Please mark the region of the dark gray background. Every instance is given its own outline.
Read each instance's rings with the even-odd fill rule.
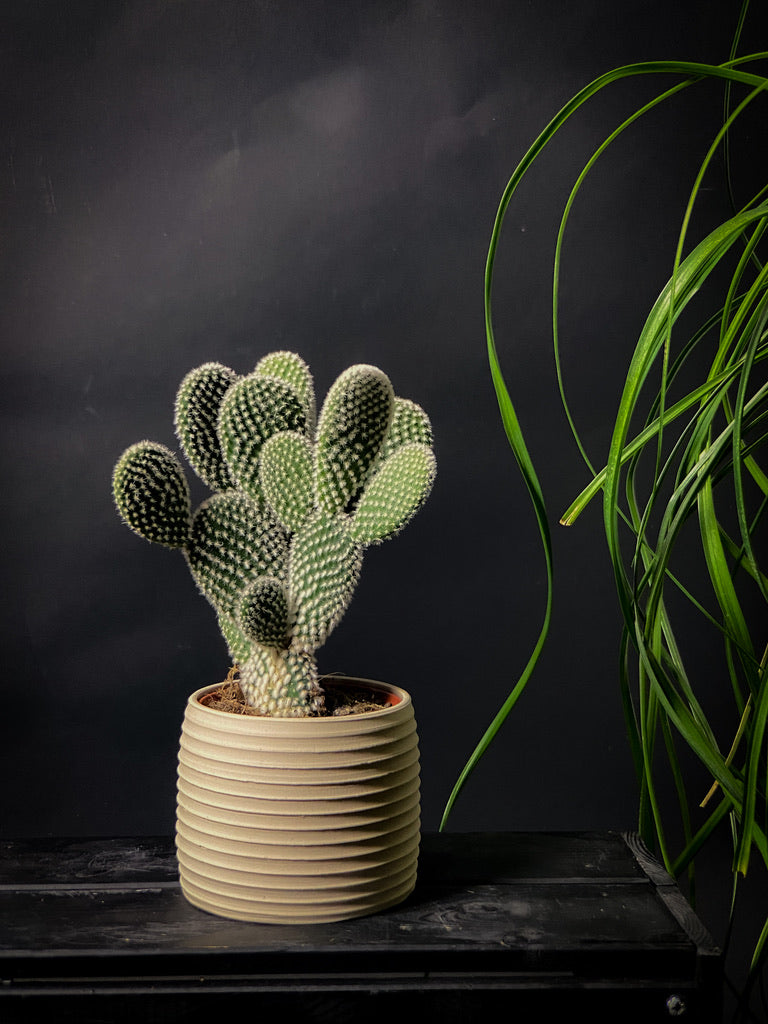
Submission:
[[[268,350],[290,347],[309,361],[321,396],[338,373],[359,360],[382,366],[399,393],[422,403],[434,421],[440,474],[428,505],[400,537],[369,553],[353,607],[320,655],[321,669],[386,679],[413,693],[422,747],[424,828],[433,830],[460,768],[528,658],[544,608],[544,566],[532,512],[500,424],[485,355],[481,276],[500,191],[525,147],[572,93],[615,64],[675,57],[716,62],[726,59],[739,3],[407,0],[358,3],[255,0],[153,0],[4,2],[0,15],[0,117],[3,639],[4,673],[2,833],[9,835],[167,833],[173,828],[176,744],[186,694],[225,675],[228,661],[211,610],[195,590],[181,557],[136,539],[118,520],[109,491],[112,465],[126,445],[145,436],[173,446],[172,403],[181,376],[201,361],[219,360],[244,373]],[[553,234],[570,179],[597,141],[640,99],[668,83],[647,79],[595,101],[553,147],[510,211],[499,259],[496,320],[501,358],[551,507],[558,585],[551,641],[526,695],[457,806],[451,828],[633,828],[636,794],[617,689],[618,617],[597,507],[569,532],[554,524],[586,478],[557,400],[548,325]],[[708,86],[653,116],[606,157],[574,215],[566,256],[564,364],[576,416],[591,452],[600,460],[631,337],[666,277],[687,188],[721,116],[722,89]],[[737,194],[750,196],[749,171],[765,157],[764,128],[742,138]],[[754,3],[742,52],[765,48],[765,5]],[[719,190],[705,193],[702,224],[726,209]]]

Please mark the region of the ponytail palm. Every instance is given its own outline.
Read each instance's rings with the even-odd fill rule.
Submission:
[[[760,52],[719,65],[668,61],[627,65],[598,78],[569,101],[524,154],[503,194],[492,232],[485,273],[485,315],[488,358],[503,425],[531,498],[541,538],[548,583],[541,628],[526,668],[468,760],[451,793],[443,819],[444,825],[461,789],[527,685],[547,638],[555,579],[547,505],[502,370],[494,334],[491,297],[496,254],[504,218],[520,184],[561,128],[600,92],[623,80],[650,76],[669,79],[667,86],[613,130],[585,164],[566,202],[555,244],[552,326],[558,385],[567,420],[589,473],[590,481],[560,518],[563,525],[574,525],[587,504],[602,497],[603,528],[622,617],[621,657],[617,675],[638,783],[638,829],[675,877],[693,870],[698,852],[717,827],[730,825],[733,842],[732,892],[755,860],[768,869],[768,568],[764,565],[768,522],[768,273],[763,254],[768,217],[768,183],[697,240],[691,226],[706,181],[709,189],[715,157],[724,153],[727,170],[730,134],[746,112],[768,107],[768,78],[756,72],[768,55]],[[726,86],[725,114],[694,179],[665,282],[627,356],[627,370],[613,418],[610,445],[602,467],[590,463],[567,402],[560,362],[559,296],[564,239],[571,210],[591,169],[610,145],[645,115],[678,93],[715,79]],[[718,688],[715,713],[708,711],[705,690],[686,653],[699,646],[699,627],[692,641],[678,623],[681,608],[689,624],[693,608],[703,630],[714,630],[723,662],[710,670]],[[768,917],[754,947],[753,976],[768,946]],[[670,822],[662,788],[671,779],[679,820]],[[696,787],[704,773],[710,792],[692,789],[688,768],[697,762]],[[690,534],[696,535],[702,572],[691,561]]]

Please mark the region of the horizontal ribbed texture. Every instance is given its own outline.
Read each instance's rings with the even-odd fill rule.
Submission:
[[[203,706],[198,699],[217,687],[208,687],[190,695],[183,723],[179,756],[177,800],[177,849],[182,889],[188,900],[199,908],[225,917],[268,923],[330,922],[373,913],[404,900],[415,885],[420,829],[418,738],[410,695],[395,687],[358,680],[334,681],[359,688],[361,684],[383,690],[400,702],[371,713],[326,718],[271,718],[230,714]]]

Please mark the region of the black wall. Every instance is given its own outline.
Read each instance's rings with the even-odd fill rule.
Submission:
[[[455,776],[528,658],[544,611],[544,568],[533,515],[501,428],[486,361],[481,280],[493,216],[507,178],[525,147],[572,93],[612,65],[673,57],[718,62],[727,58],[739,3],[404,0],[358,3],[261,0],[75,0],[4,2],[0,15],[0,328],[2,340],[3,834],[153,834],[173,829],[176,744],[185,698],[191,690],[221,678],[229,667],[212,612],[195,590],[181,556],[143,543],[119,523],[109,490],[112,465],[126,445],[145,436],[174,446],[171,402],[186,370],[212,359],[245,373],[267,350],[293,348],[310,363],[320,395],[351,362],[373,362],[388,372],[398,393],[422,402],[434,421],[440,474],[428,505],[400,537],[369,553],[354,604],[320,656],[321,669],[386,679],[413,692],[422,744],[424,828],[435,829]],[[616,683],[618,617],[597,508],[569,532],[553,524],[586,479],[557,401],[548,324],[553,233],[571,176],[607,127],[666,83],[645,80],[596,101],[553,148],[509,215],[498,266],[497,329],[502,361],[549,500],[556,546],[558,586],[551,642],[526,695],[454,811],[453,828],[633,828],[635,793]],[[608,155],[574,216],[567,253],[573,273],[564,292],[564,363],[576,417],[598,461],[632,332],[666,277],[686,189],[721,115],[722,91],[705,87],[696,100],[683,97]],[[742,51],[765,47],[765,7],[754,3]],[[705,218],[724,202],[713,192]],[[764,149],[764,132],[748,143]]]

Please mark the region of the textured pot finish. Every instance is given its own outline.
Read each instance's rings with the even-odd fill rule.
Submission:
[[[182,892],[198,908],[229,918],[266,923],[305,923],[337,921],[372,913],[403,901],[415,886],[420,829],[418,738],[411,698],[404,690],[375,681],[335,680],[333,685],[366,686],[388,694],[391,704],[371,713],[323,718],[272,718],[236,715],[205,707],[199,699],[217,688],[211,685],[190,695],[182,727],[178,771],[176,841]]]

